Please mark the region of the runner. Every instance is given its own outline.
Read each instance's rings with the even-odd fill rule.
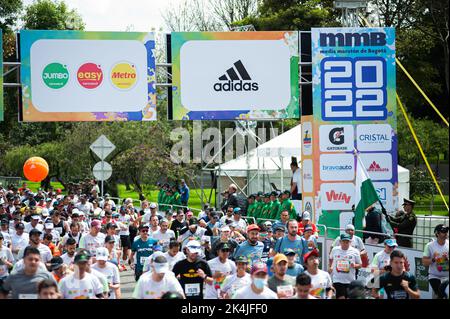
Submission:
[[[213,283],[212,273],[208,264],[205,260],[199,258],[199,254],[201,254],[202,250],[200,242],[195,240],[191,240],[186,245],[186,254],[187,258],[176,263],[173,268],[173,272],[177,277],[181,284],[185,293],[186,299],[203,299],[204,291],[204,283],[207,282]]]
[[[47,271],[40,268],[41,258],[39,249],[32,247],[27,247],[24,252],[24,256],[23,260],[24,268],[15,273],[14,272],[9,275],[2,284],[0,288],[0,299],[6,299],[10,291],[12,299],[37,299],[38,295],[38,283],[46,279],[54,281],[53,276]]]
[[[248,259],[244,256],[240,256],[235,260],[236,269],[236,273],[231,275],[227,276],[221,286],[220,291],[220,295],[222,299],[232,299],[237,290],[252,283],[251,275],[247,273]]]
[[[74,262],[76,266],[73,273],[63,278],[59,283],[59,289],[63,299],[104,299],[103,291],[104,289],[102,284],[96,276],[88,272],[90,259],[91,257],[89,251],[85,249],[81,249],[75,256]]]
[[[306,268],[305,274],[309,275],[311,279],[311,289],[310,294],[317,298],[324,299],[331,299],[333,295],[333,289],[332,280],[329,273],[320,269],[319,270],[320,260],[320,255],[318,250],[314,249],[305,254],[304,259],[304,264]]]
[[[391,253],[390,262],[391,269],[379,277],[379,288],[373,288],[372,292],[374,297],[378,299],[382,297],[379,294],[379,290],[382,289],[386,292],[387,299],[420,299],[420,293],[415,276],[405,271],[404,272],[405,262],[405,256],[400,250],[395,250]]]
[[[107,261],[112,263],[116,266],[118,267],[119,271],[123,271],[119,264],[121,259],[121,250],[116,248],[116,240],[113,236],[109,235],[108,234],[105,238],[105,247],[108,251],[108,257]]]
[[[139,279],[134,290],[133,295],[133,299],[160,299],[166,292],[175,292],[180,294],[184,299],[184,294],[183,289],[176,277],[169,269],[169,265],[167,259],[163,256],[157,256],[151,264],[151,271],[144,273]]]
[[[288,266],[286,272],[286,274],[294,278],[295,278],[300,274],[304,272],[304,267],[298,263],[296,263],[296,255],[295,251],[289,248],[286,248],[283,253],[287,257],[288,261]]]
[[[218,246],[222,244],[223,243],[227,243],[229,246],[231,251],[230,252],[231,256],[233,254],[238,245],[237,241],[232,238],[231,237],[231,230],[229,226],[223,226],[220,230],[220,237],[213,238],[212,242],[210,255],[210,259],[217,257],[217,252]]]
[[[166,259],[167,259],[169,266],[169,270],[173,271],[173,267],[178,261],[186,259],[186,255],[184,253],[180,252],[180,248],[181,244],[175,240],[171,240],[169,244],[169,248],[168,251],[163,254]]]
[[[96,264],[92,265],[92,269],[94,269],[100,272],[107,278],[109,287],[109,299],[121,299],[120,279],[119,272],[117,266],[112,263],[108,261],[109,257],[109,252],[107,248],[103,247],[99,247],[96,251]]]
[[[187,222],[185,221],[184,220],[184,214],[183,210],[177,210],[176,214],[176,219],[173,221],[170,229],[176,234],[176,235],[177,240],[180,234],[180,230],[188,226]]]
[[[384,242],[384,248],[381,252],[376,253],[372,261],[371,266],[376,274],[382,274],[389,270],[390,260],[390,256],[394,249],[398,247],[397,243],[395,239],[386,239]]]
[[[59,292],[57,283],[52,280],[46,279],[39,282],[38,287],[38,299],[61,299],[61,295]]]
[[[433,290],[433,299],[443,299],[444,297],[440,292],[441,283],[449,279],[449,245],[448,236],[449,228],[442,224],[440,224],[435,227],[434,232],[436,239],[426,245],[423,254],[422,262],[424,266],[429,266],[429,282]]]
[[[17,254],[18,256],[19,251],[23,249],[28,246],[29,240],[29,234],[24,232],[25,226],[22,222],[18,222],[15,226],[15,231],[11,236],[11,250],[16,261],[18,258]]]
[[[284,299],[292,297],[294,295],[295,277],[290,276],[286,274],[287,269],[288,265],[288,261],[287,257],[283,254],[276,254],[273,259],[273,268],[274,274],[268,281],[268,287],[277,294],[279,299]]]
[[[44,245],[41,241],[40,237],[41,233],[38,229],[34,229],[30,231],[29,236],[29,246],[36,248],[40,251],[40,255],[43,263],[45,263],[48,268],[49,264],[49,263],[53,256],[52,255],[51,251],[48,246]],[[17,260],[22,259],[23,255],[24,257],[24,252],[26,248],[24,248],[18,253],[17,258]]]
[[[277,294],[267,287],[267,282],[268,272],[267,267],[264,263],[260,262],[255,262],[252,267],[251,272],[252,283],[241,288],[236,291],[232,298],[235,299],[278,299]]]
[[[0,287],[2,283],[9,275],[9,270],[13,269],[14,258],[11,251],[8,247],[4,245],[4,238],[2,233],[0,233]]]
[[[345,233],[340,235],[340,246],[334,247],[330,253],[329,266],[329,271],[332,275],[333,284],[336,291],[336,299],[347,299],[347,288],[352,281],[356,279],[356,271],[354,270],[361,268],[361,258],[358,250],[350,246],[351,238],[349,234]]]
[[[121,243],[122,251],[122,270],[126,270],[126,265],[127,261],[130,257],[130,252],[129,250],[131,247],[130,231],[131,217],[127,212],[127,210],[124,206],[120,206],[120,215],[118,219],[119,233]],[[128,263],[131,265],[130,260]]]
[[[257,261],[261,260],[264,247],[264,244],[258,240],[259,233],[260,229],[256,224],[252,224],[247,227],[247,236],[248,236],[247,240],[240,244],[232,257],[236,260],[239,256],[243,256],[247,258],[249,264],[248,267],[250,267]]]
[[[67,267],[64,263],[61,257],[53,257],[50,262],[50,270],[56,282],[59,283],[61,279],[65,277],[66,273],[66,269]]]
[[[76,250],[76,242],[74,238],[68,238],[65,245],[65,250],[66,252],[62,255],[61,256],[61,260],[62,258],[64,264],[68,266],[69,266],[69,268],[73,270],[74,259]]]
[[[310,276],[308,274],[304,273],[305,274],[301,274],[296,277],[296,286],[295,284],[296,290],[296,295],[292,298],[295,299],[318,299],[311,294],[312,286],[312,280]]]
[[[303,265],[303,259],[304,255],[308,252],[308,245],[304,238],[297,235],[298,231],[298,223],[296,220],[290,219],[287,224],[288,230],[288,234],[278,240],[274,248],[271,253],[271,256],[275,256],[275,254],[279,253],[283,253],[285,249],[290,248],[297,254],[296,262]]]
[[[158,241],[149,237],[148,234],[149,230],[149,226],[145,225],[141,225],[139,228],[140,237],[135,241],[133,243],[131,249],[132,253],[130,256],[130,265],[134,270],[135,280],[138,281],[143,272],[143,269],[146,259],[152,255],[154,250],[153,249],[155,245],[156,245]]]
[[[218,257],[215,258],[208,261],[208,265],[211,271],[213,280],[212,282],[207,281],[205,292],[205,299],[218,299],[220,296],[220,287],[227,276],[232,275],[236,273],[236,266],[234,262],[228,259],[230,255],[231,249],[230,245],[227,243],[221,243],[217,248]]]
[[[104,246],[105,236],[104,234],[100,232],[101,228],[101,222],[98,220],[93,220],[90,225],[91,225],[91,228],[89,233],[82,236],[79,242],[79,248],[87,249],[89,251],[90,255],[94,257],[95,258],[96,249],[99,247],[103,247]]]

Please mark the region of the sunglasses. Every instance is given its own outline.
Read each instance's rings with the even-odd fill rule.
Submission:
[[[141,230],[141,232],[146,233],[150,232],[148,231],[150,230]]]
[[[230,250],[228,249],[221,249],[222,252],[230,252]]]

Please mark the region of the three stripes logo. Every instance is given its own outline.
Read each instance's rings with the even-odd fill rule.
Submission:
[[[225,71],[227,72],[218,78],[220,82],[215,83],[213,87],[215,91],[219,92],[226,91],[259,91],[258,82],[252,82],[252,80],[241,60],[239,60],[233,64],[234,66]]]

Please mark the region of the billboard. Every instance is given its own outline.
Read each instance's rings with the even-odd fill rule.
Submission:
[[[154,55],[155,43],[153,33],[118,32],[49,31],[38,31],[22,30],[20,34],[22,101],[22,120],[27,122],[52,121],[141,121],[156,120],[156,92],[155,59]]]
[[[172,120],[198,120],[267,119],[300,118],[298,77],[299,47],[298,32],[288,31],[278,31],[274,32],[175,32],[171,34],[172,74]]]
[[[318,203],[321,222],[338,227],[344,223],[339,216],[351,214],[352,205],[358,205],[354,201],[356,159],[353,152],[358,152],[376,188],[381,200],[388,211],[393,211],[397,206],[398,181],[397,164],[397,135],[395,49],[395,28],[312,28],[313,95],[313,128],[314,188]]]

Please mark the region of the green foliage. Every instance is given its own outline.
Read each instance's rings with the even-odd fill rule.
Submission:
[[[423,169],[418,167],[414,167],[410,173],[410,180],[415,182],[410,182],[410,196],[415,199],[424,198],[429,198],[438,191],[437,190],[431,177],[430,176],[429,172]]]
[[[5,32],[13,28],[16,22],[19,17],[22,6],[22,0],[0,0],[0,27],[4,33]]]
[[[85,26],[80,15],[74,9],[70,10],[64,1],[59,2],[48,0],[38,0],[27,7],[24,17],[24,28],[28,29],[49,30],[83,30]]]

